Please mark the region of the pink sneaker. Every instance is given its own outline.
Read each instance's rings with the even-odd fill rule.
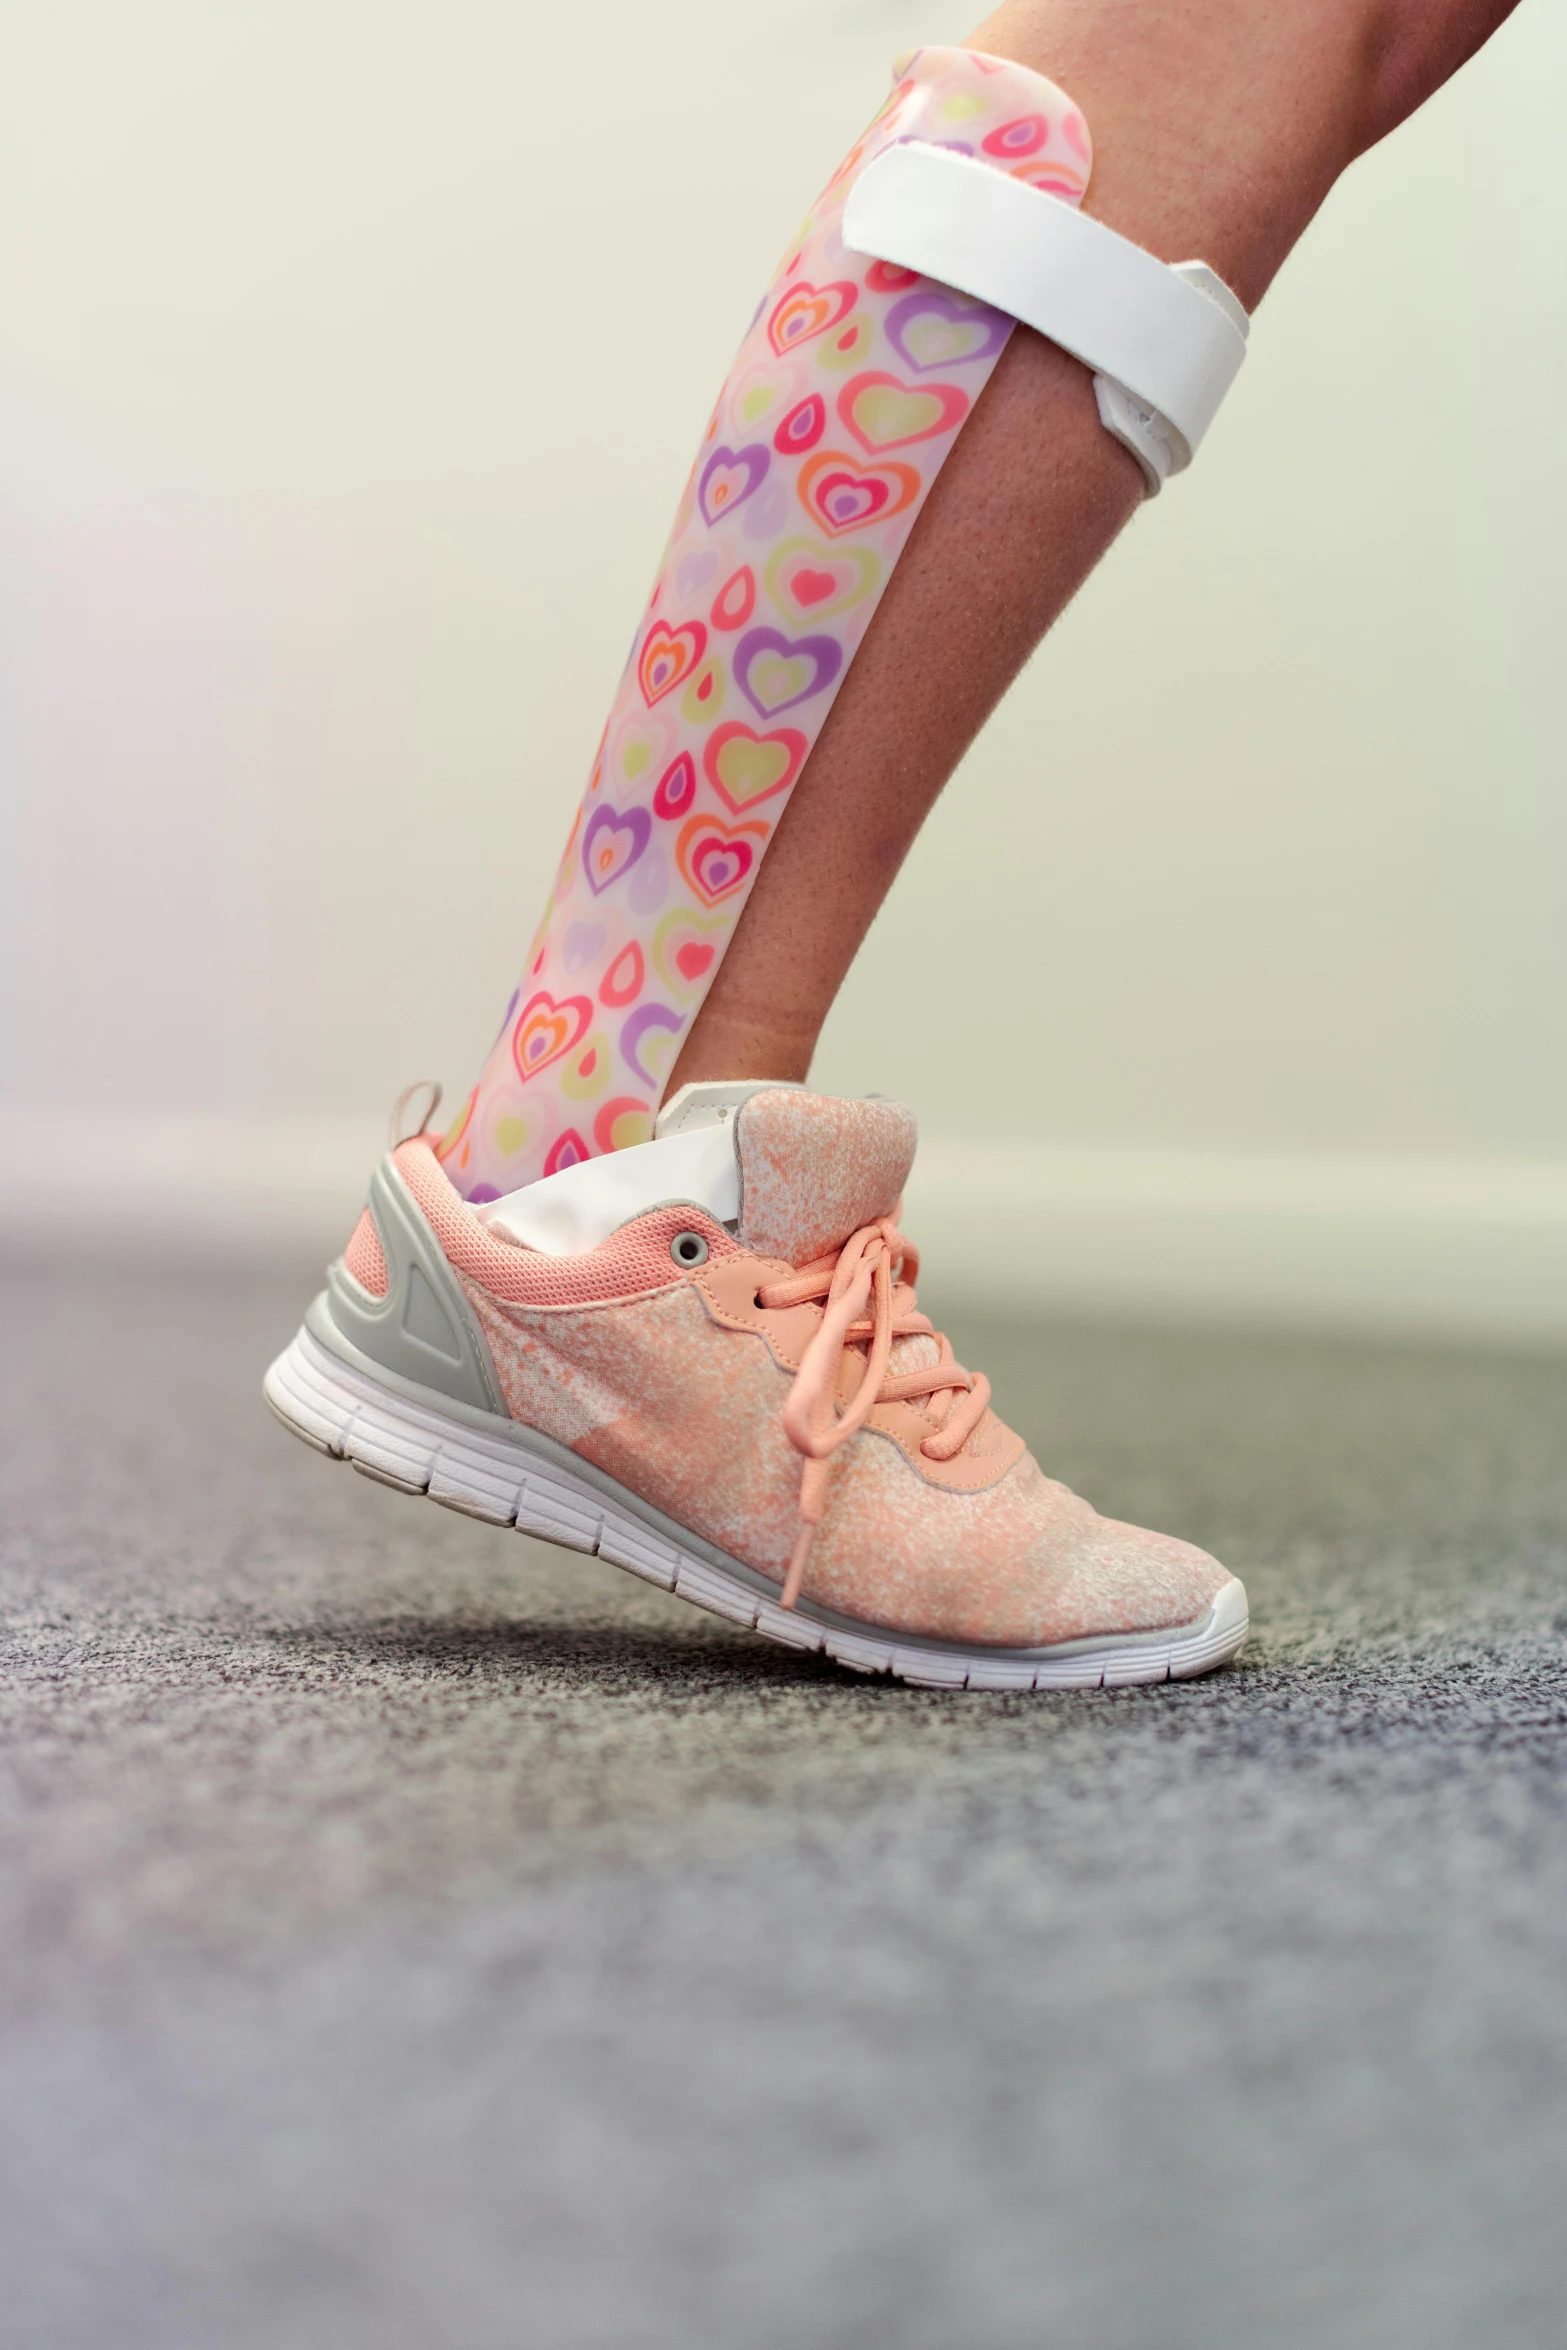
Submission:
[[[914,1119],[900,1104],[827,1099],[794,1087],[687,1087],[665,1110],[655,1142],[585,1163],[476,1210],[459,1199],[425,1134],[399,1145],[374,1175],[367,1209],[295,1340],[266,1375],[265,1397],[284,1424],[320,1449],[395,1487],[603,1558],[772,1639],[922,1685],[1000,1690],[1109,1686],[1199,1675],[1233,1657],[1248,1630],[1244,1586],[1204,1552],[1175,1539],[1104,1519],[1040,1469],[915,1303],[916,1254],[893,1223],[915,1151]]]

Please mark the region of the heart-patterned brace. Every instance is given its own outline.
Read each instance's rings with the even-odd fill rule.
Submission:
[[[646,1140],[681,1043],[715,973],[781,815],[933,482],[1013,330],[1011,314],[907,264],[848,249],[844,204],[868,170],[902,154],[934,152],[1015,186],[1051,213],[1080,203],[1092,157],[1083,117],[1058,87],[1022,66],[971,52],[936,47],[899,59],[890,97],[805,219],[744,340],[695,460],[524,975],[478,1083],[439,1149],[450,1179],[471,1202],[493,1198],[599,1151]]]

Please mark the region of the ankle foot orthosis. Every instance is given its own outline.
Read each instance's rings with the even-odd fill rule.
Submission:
[[[1089,134],[1079,111],[1053,83],[1019,65],[961,50],[926,48],[898,61],[889,99],[806,218],[748,331],[703,438],[524,973],[481,1078],[439,1150],[451,1179],[470,1201],[488,1200],[592,1155],[646,1140],[681,1042],[712,981],[774,830],[940,467],[1019,320],[1064,348],[1091,369],[1101,422],[1141,466],[1149,495],[1189,463],[1245,355],[1247,313],[1214,272],[1198,261],[1169,266],[1078,209],[1092,168]]]

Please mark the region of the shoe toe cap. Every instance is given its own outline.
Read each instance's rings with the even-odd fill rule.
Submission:
[[[1197,1623],[1234,1578],[1229,1569],[1203,1550],[1184,1540],[1125,1522],[1098,1518],[1082,1537],[1074,1565],[1083,1603],[1098,1620],[1094,1629],[1125,1632],[1157,1631]]]

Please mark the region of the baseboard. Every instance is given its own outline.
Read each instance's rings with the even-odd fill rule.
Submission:
[[[1083,1317],[1567,1344],[1567,1162],[1502,1159],[1323,1157],[931,1140],[925,1142],[906,1208],[936,1298]],[[108,1155],[101,1124],[0,1115],[0,1241],[9,1251],[120,1250],[184,1245],[257,1257],[336,1253],[352,1224],[385,1133],[379,1117],[295,1120],[202,1116],[118,1121]]]
[[[1567,1342],[1567,1162],[1502,1159],[1340,1157],[977,1143],[931,1139],[911,1185],[906,1218],[941,1289],[1002,1305],[1019,1293],[1030,1306],[1085,1316],[1559,1345]]]
[[[339,1251],[363,1203],[368,1177],[387,1140],[386,1116],[293,1119],[214,1114],[121,1118],[113,1122],[0,1113],[0,1239],[12,1253],[31,1245],[54,1253],[75,1241],[83,1248],[165,1248],[187,1242],[205,1251],[264,1257],[313,1251],[325,1258]]]

